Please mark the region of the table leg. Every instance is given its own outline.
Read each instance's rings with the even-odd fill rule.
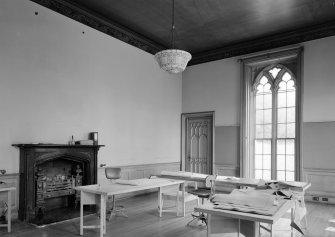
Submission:
[[[159,189],[158,192],[158,198],[159,212],[159,217],[162,217],[162,192],[161,187],[157,188]]]
[[[183,183],[181,184],[182,190],[182,205],[183,217],[185,217],[186,208],[185,205],[185,183]]]
[[[294,220],[294,208],[291,208],[291,224]],[[291,237],[293,237],[293,227],[291,227]]]
[[[11,205],[12,200],[11,195],[12,191],[10,189],[8,192],[8,203],[7,201],[8,207],[8,213],[7,217],[8,221],[7,228],[8,226],[8,233],[12,232],[11,231],[11,209],[12,203]]]
[[[255,223],[254,221],[254,235],[255,237],[259,237],[260,235],[260,222],[256,221]]]
[[[106,200],[105,195],[102,195],[101,193],[100,198],[100,237],[103,237],[104,233],[106,233]]]
[[[210,237],[211,233],[211,218],[212,220],[211,216],[212,218],[211,214],[208,213],[207,216],[207,237]]]
[[[84,206],[83,201],[84,192],[82,191],[80,191],[80,198],[81,196],[80,205],[80,235],[83,235],[83,204]]]
[[[177,216],[179,216],[179,205],[180,199],[179,188],[178,186],[177,195],[176,208]]]

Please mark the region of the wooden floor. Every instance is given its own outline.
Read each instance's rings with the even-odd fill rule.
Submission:
[[[188,236],[197,237],[206,237],[206,228],[199,226],[185,226],[192,219],[190,213],[191,213],[193,204],[189,203],[186,217],[176,217],[174,213],[163,213],[163,217],[159,218],[157,211],[157,193],[138,196],[118,201],[118,203],[126,206],[129,218],[118,217],[107,223],[107,234],[104,236],[131,237],[184,237]],[[65,222],[54,224],[39,228],[29,224],[16,221],[13,222],[12,233],[8,234],[5,228],[0,228],[0,237],[18,237],[22,236],[33,237],[79,237],[79,219],[74,219]],[[308,227],[305,236],[310,237],[335,237],[335,205],[331,205],[314,203],[307,203],[308,215]],[[289,217],[289,213],[284,218],[280,219],[274,227],[275,231],[275,237],[281,237],[290,236]],[[84,218],[85,224],[92,225],[98,224],[99,220],[95,214]],[[90,237],[99,236],[98,230],[84,230],[84,236]],[[221,235],[222,237],[231,236],[238,236],[229,234],[230,235]],[[270,236],[263,232],[261,236]],[[172,206],[172,201],[166,204]]]

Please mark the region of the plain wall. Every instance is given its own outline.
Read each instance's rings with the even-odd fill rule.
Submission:
[[[188,67],[183,76],[183,87],[182,92],[183,100],[182,111],[185,112],[215,111],[215,130],[219,135],[214,137],[216,138],[215,155],[216,163],[229,165],[234,164],[239,165],[239,149],[233,154],[234,149],[230,149],[226,154],[220,147],[238,147],[239,144],[231,145],[234,143],[239,143],[231,133],[235,134],[239,132],[241,103],[240,98],[241,93],[240,78],[240,66],[237,58],[229,58],[213,62]],[[303,139],[307,136],[311,136],[311,132],[317,125],[323,128],[327,127],[333,132],[335,117],[335,79],[334,75],[335,61],[335,36],[302,43],[304,47],[303,66],[303,128],[306,128],[307,123],[313,122],[313,128],[303,133],[302,141],[303,149],[303,159],[306,168],[317,168],[328,167],[328,169],[335,169],[335,148],[333,139],[327,139],[331,135],[322,133],[317,133],[313,138]],[[235,157],[233,158],[224,158],[227,153]],[[231,131],[235,124],[236,131]],[[313,150],[313,145],[315,149],[313,153],[308,151]],[[327,150],[320,149],[327,146]],[[223,133],[225,130],[230,132]],[[319,156],[315,157],[316,152]]]
[[[66,144],[70,139],[72,134],[76,140],[86,140],[89,132],[99,132],[99,143],[107,146],[99,150],[98,163],[110,165],[129,165],[171,162],[178,162],[180,158],[180,124],[181,102],[181,75],[170,75],[159,68],[152,55],[72,20],[27,0],[1,0],[0,5],[0,109],[1,113],[0,132],[0,169],[6,169],[8,173],[19,172],[19,150],[10,144],[17,143],[30,143],[34,142]]]
[[[239,125],[240,113],[240,77],[239,79],[240,66],[236,58],[227,58],[229,59],[220,60],[193,66],[187,67],[183,74],[182,93],[183,102],[182,107],[183,113],[199,112],[206,111],[215,111],[215,126],[226,126]]]

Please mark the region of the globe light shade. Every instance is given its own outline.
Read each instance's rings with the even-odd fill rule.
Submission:
[[[175,74],[180,73],[184,71],[186,67],[188,62],[190,61],[192,57],[191,54],[185,51],[176,49],[167,49],[169,50],[164,50],[157,53],[154,56],[160,67],[161,68],[166,71],[172,74]]]

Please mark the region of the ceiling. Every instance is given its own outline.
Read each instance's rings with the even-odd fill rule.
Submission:
[[[335,35],[335,0],[175,0],[174,18],[175,22],[175,37],[174,42],[175,48],[183,49],[190,52],[193,57],[188,65],[193,65],[221,59],[303,42],[316,39]],[[30,0],[118,39],[152,54],[164,49],[171,48],[172,0]]]

